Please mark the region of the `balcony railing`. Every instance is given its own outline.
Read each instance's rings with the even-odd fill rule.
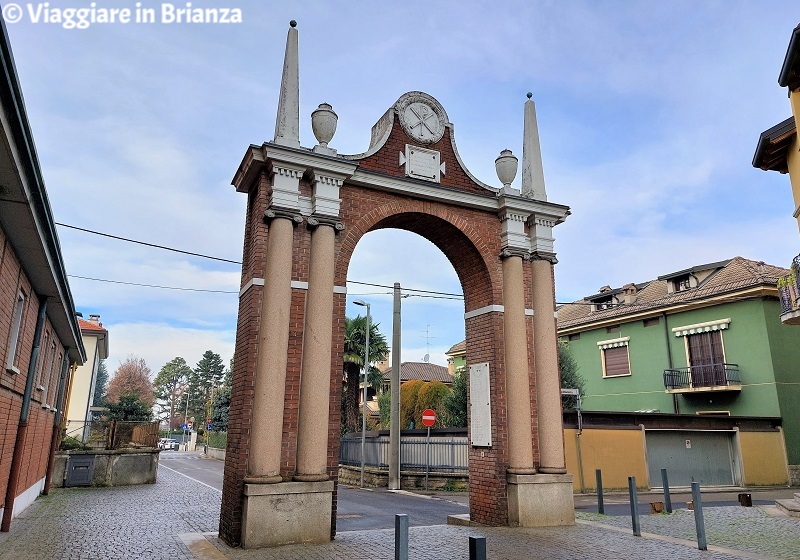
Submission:
[[[787,324],[800,324],[800,255],[794,258],[790,268],[790,273],[784,277],[780,278],[777,285],[781,304],[781,321]]]
[[[664,383],[667,390],[671,392],[696,392],[726,390],[739,390],[741,385],[740,372],[737,364],[720,363],[705,365],[666,369],[664,373]]]

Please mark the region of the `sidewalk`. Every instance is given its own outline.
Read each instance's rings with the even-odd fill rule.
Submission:
[[[359,557],[389,559],[394,557],[394,534],[392,530],[363,531],[339,533],[333,542],[321,545],[296,545],[253,551],[229,548],[216,538],[221,493],[162,468],[154,485],[108,488],[54,489],[50,496],[41,498],[12,523],[11,533],[0,533],[0,559],[28,560],[51,559],[200,559],[204,560],[245,559],[347,559]],[[685,510],[668,515],[642,517],[643,538],[632,537],[628,518],[581,513],[575,527],[528,529],[439,526],[410,528],[409,557],[430,560],[468,559],[468,536],[486,536],[488,557],[494,560],[602,558],[625,559],[655,558],[704,559],[800,558],[800,519],[768,516],[761,508],[718,507],[705,510],[709,552],[700,552],[695,548],[693,516]]]

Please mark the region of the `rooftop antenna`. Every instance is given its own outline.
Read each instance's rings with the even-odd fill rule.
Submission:
[[[430,351],[429,342],[431,338],[436,338],[429,335],[429,329],[430,325],[428,324],[426,327],[425,335],[426,341],[426,353],[423,359],[424,363],[428,363],[430,359]]]

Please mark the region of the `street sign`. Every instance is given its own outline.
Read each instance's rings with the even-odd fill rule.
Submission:
[[[188,425],[185,423],[183,424],[182,425],[182,430],[186,430],[188,429]]]
[[[561,391],[561,395],[564,396],[580,396],[580,392],[579,389],[567,388],[562,388]]]
[[[206,429],[210,431],[212,426],[210,423],[206,425]]]
[[[191,421],[187,423],[187,429],[192,430],[193,428],[193,421],[192,423]]]
[[[430,409],[426,409],[422,415],[422,423],[427,427],[431,427],[435,424],[436,418],[436,414],[434,410]]]

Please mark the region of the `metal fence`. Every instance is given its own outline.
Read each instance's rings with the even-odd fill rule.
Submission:
[[[468,472],[468,445],[467,438],[462,436],[448,436],[444,437],[430,437],[430,469],[442,472]],[[426,465],[426,436],[411,436],[402,438],[400,444],[400,455],[401,469],[424,469]],[[364,454],[366,466],[382,469],[388,469],[390,447],[388,437],[370,437],[365,439]],[[346,437],[341,439],[340,446],[340,464],[347,465],[361,465],[361,437]]]
[[[146,422],[111,420],[94,420],[89,422],[67,421],[64,435],[64,439],[72,438],[91,448],[112,450],[128,447],[157,447],[159,434],[159,422]]]
[[[738,364],[719,363],[681,368],[673,368],[664,370],[664,384],[667,389],[680,389],[710,387],[716,387],[741,384],[740,374]]]

